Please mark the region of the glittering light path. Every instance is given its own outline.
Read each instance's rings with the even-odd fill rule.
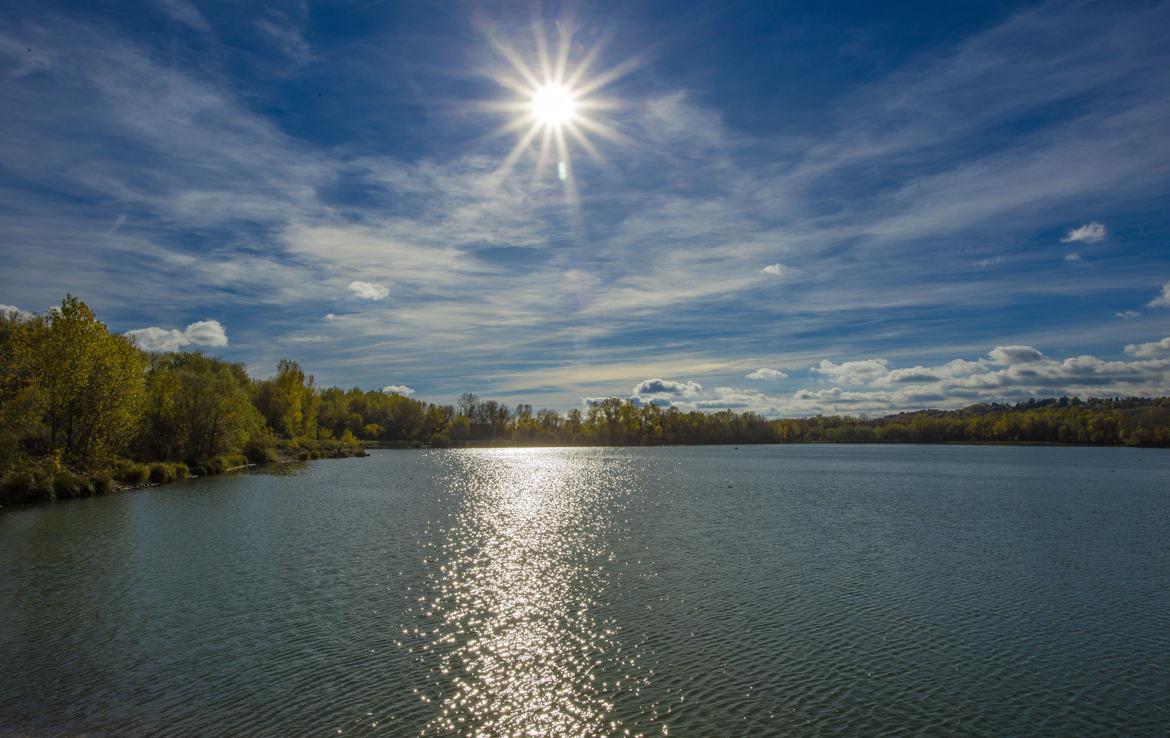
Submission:
[[[614,663],[622,658],[632,685],[636,658],[623,657],[614,620],[602,614],[612,556],[605,544],[616,487],[599,481],[596,466],[578,463],[570,456],[533,451],[497,452],[462,456],[465,503],[451,526],[437,536],[439,552],[430,563],[431,592],[418,600],[420,660],[428,665],[429,690],[420,699],[439,701],[442,709],[423,731],[430,734],[470,733],[486,735],[599,735],[623,732],[608,695],[623,685],[610,681]]]

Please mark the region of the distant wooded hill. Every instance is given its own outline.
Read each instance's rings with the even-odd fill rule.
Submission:
[[[977,404],[958,410],[925,410],[897,414],[873,420],[837,416],[774,421],[783,441],[797,441],[925,443],[1048,443],[1095,445],[1170,446],[1170,398],[1090,398],[1085,400],[1063,397],[1058,399],[1035,399],[1015,404]]]

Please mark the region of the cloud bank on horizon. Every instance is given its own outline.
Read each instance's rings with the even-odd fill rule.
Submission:
[[[0,10],[0,189],[0,301],[4,310],[54,304],[68,291],[87,301],[103,321],[153,350],[203,349],[260,369],[294,357],[324,385],[379,387],[450,405],[462,393],[565,409],[587,398],[617,396],[684,408],[753,410],[771,415],[892,411],[1049,395],[1170,394],[1170,214],[1163,205],[1170,172],[1169,5],[1139,2],[964,5],[943,19],[905,5],[846,11],[812,3],[781,23],[771,3],[721,4],[590,4],[570,18],[553,3],[541,6],[537,19],[554,48],[560,31],[571,31],[570,69],[594,53],[582,76],[597,124],[565,137],[570,166],[541,151],[499,104],[515,97],[507,55],[538,65],[528,4],[470,14],[418,1],[342,8],[293,4],[283,11],[180,0],[141,0],[112,11],[54,2],[11,5]]]
[[[1054,360],[1032,346],[996,346],[983,357],[971,361],[959,358],[938,365],[895,368],[886,359],[867,359],[835,363],[825,360],[802,371],[790,370],[790,374],[811,385],[782,396],[750,388],[717,387],[711,392],[696,391],[685,397],[671,396],[679,393],[647,393],[642,382],[630,397],[639,403],[650,401],[687,410],[749,410],[770,415],[792,416],[822,414],[884,415],[910,408],[953,408],[982,403],[1016,402],[1038,397],[1141,395],[1151,386],[1165,387],[1170,380],[1170,337],[1154,342],[1124,347],[1136,360],[1106,361],[1089,354]],[[656,379],[646,381],[658,386],[678,386],[696,383]],[[818,387],[818,374],[828,378],[828,386]]]

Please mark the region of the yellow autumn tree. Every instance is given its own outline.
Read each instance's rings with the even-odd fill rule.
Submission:
[[[18,382],[37,397],[47,451],[77,462],[88,463],[122,447],[137,429],[144,395],[143,357],[131,341],[122,335],[111,334],[84,303],[68,294],[59,307],[51,310],[41,323],[31,322],[14,336],[13,349],[23,375]]]

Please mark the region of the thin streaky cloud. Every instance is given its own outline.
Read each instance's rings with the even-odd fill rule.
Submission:
[[[817,101],[775,95],[789,80],[749,65],[755,49],[771,48],[780,68],[799,76],[801,60],[761,29],[737,29],[729,16],[686,54],[659,43],[648,65],[645,39],[679,37],[672,18],[650,28],[607,23],[607,8],[581,8],[562,32],[545,16],[547,69],[584,93],[578,125],[557,136],[526,121],[526,91],[543,81],[528,14],[479,22],[423,9],[408,35],[372,8],[364,31],[343,39],[329,29],[327,8],[276,15],[266,8],[239,7],[231,44],[215,6],[174,0],[139,18],[16,5],[0,13],[3,108],[0,112],[2,293],[6,304],[45,305],[77,293],[119,332],[232,315],[228,359],[268,367],[293,348],[302,365],[342,386],[386,387],[387,377],[406,381],[422,397],[450,401],[464,390],[522,398],[538,406],[575,406],[578,397],[621,396],[647,378],[696,383],[702,391],[672,400],[677,407],[748,407],[772,414],[869,407],[869,411],[1008,399],[1030,392],[1159,391],[1164,378],[1132,352],[1166,335],[1150,328],[1170,296],[1149,287],[1170,265],[1157,235],[1170,227],[1156,203],[1170,178],[1170,55],[1158,30],[1170,23],[1168,6],[1044,3],[995,18],[973,7],[945,33],[923,21],[923,43],[904,49],[872,47],[875,63],[864,77],[829,62],[841,49],[834,40],[802,50],[842,76],[819,78]],[[1043,348],[1032,362],[992,364],[995,348]],[[748,375],[773,365],[788,374],[744,390]],[[556,179],[556,160],[565,160],[570,182]],[[330,341],[305,328],[325,321]],[[1028,386],[1028,366],[1045,376]]]

